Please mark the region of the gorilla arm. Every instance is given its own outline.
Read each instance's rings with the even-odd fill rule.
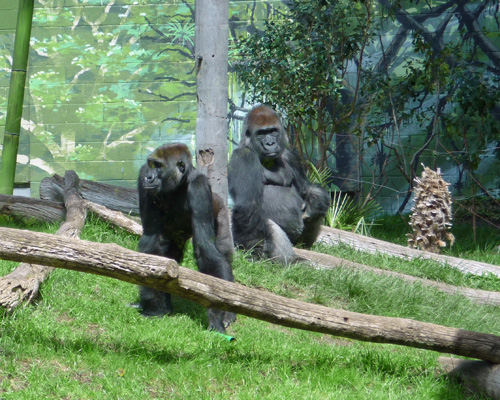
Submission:
[[[217,239],[215,229],[215,224],[214,209],[211,189],[208,180],[206,176],[196,171],[190,174],[189,178],[188,193],[188,202],[192,215],[193,246],[198,267],[200,272],[233,282],[234,281],[230,261],[223,257],[216,246]]]
[[[188,196],[188,201],[192,216],[193,246],[196,260],[199,271],[208,275],[234,282],[234,280],[229,252],[225,258],[219,251],[216,245],[223,248],[232,247],[232,243],[222,243],[231,236],[218,238],[217,239],[214,222],[214,211],[212,193],[207,177],[200,173],[194,172],[189,175]],[[215,330],[225,334],[225,328],[235,321],[236,317],[234,313],[208,308],[209,330]]]
[[[290,166],[294,174],[294,183],[303,200],[302,210],[303,214],[302,216],[304,224],[304,228],[298,240],[307,247],[311,247],[318,235],[325,216],[330,205],[330,197],[327,191],[318,185],[310,183],[307,177],[306,170],[298,156],[294,153],[287,150],[283,157]]]

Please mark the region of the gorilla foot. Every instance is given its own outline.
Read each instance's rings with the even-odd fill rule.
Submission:
[[[140,299],[139,304],[137,308],[140,309],[141,315],[148,317],[163,316],[167,314],[172,314],[172,309],[171,298],[170,294],[154,289],[147,287],[140,287],[139,293]]]
[[[289,265],[298,261],[298,257],[293,250],[293,246],[285,232],[273,220],[269,219],[267,220],[271,237],[270,240],[265,242],[265,252],[268,258],[273,261],[285,265]]]
[[[209,322],[209,327],[207,328],[211,331],[216,331],[223,334],[226,332],[225,328],[229,326],[233,322],[236,320],[236,314],[210,308],[207,310]]]
[[[148,317],[163,317],[163,316],[171,314],[172,312],[171,310],[161,309],[157,308],[155,309],[141,309],[140,312],[141,316]]]
[[[225,328],[229,327],[231,324],[232,323],[236,321],[236,314],[231,312],[226,312],[228,311],[224,312],[223,324]]]

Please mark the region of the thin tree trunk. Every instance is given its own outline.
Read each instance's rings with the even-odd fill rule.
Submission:
[[[103,275],[133,283],[149,286],[198,302],[204,306],[238,313],[288,327],[330,334],[360,340],[381,343],[390,343],[448,353],[500,363],[500,337],[490,334],[469,331],[405,319],[369,315],[334,309],[286,298],[219,279],[179,266],[172,260],[124,249],[119,246],[89,242],[41,233],[5,228],[0,228],[0,257],[9,260],[34,262],[61,268]]]
[[[40,265],[24,263],[17,267],[14,271],[7,275],[0,278],[0,306],[10,311],[19,305],[28,303],[35,299],[38,295],[40,286],[53,270],[50,263],[48,265]],[[56,234],[70,238],[78,238],[85,222],[86,214],[86,209],[82,200],[78,192],[79,178],[73,171],[68,171],[65,175],[64,199],[66,208],[66,220],[60,227]]]
[[[195,21],[196,25],[195,40],[195,48],[197,79],[197,110],[196,133],[196,152],[197,168],[209,178],[213,192],[221,196],[226,206],[228,201],[227,170],[227,143],[228,85],[228,30],[229,0],[197,0],[195,6]]]
[[[34,4],[34,0],[20,0],[19,5],[11,74],[9,94],[7,106],[7,112],[0,170],[0,193],[11,195],[13,191],[20,131],[24,96],[31,30]]]

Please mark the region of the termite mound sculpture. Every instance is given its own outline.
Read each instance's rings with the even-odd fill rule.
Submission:
[[[409,223],[414,232],[407,234],[408,238],[408,246],[435,253],[439,253],[441,248],[447,246],[447,241],[451,247],[455,239],[453,235],[450,231],[452,217],[451,210],[451,196],[448,188],[449,184],[442,178],[440,168],[434,171],[429,168],[424,166],[421,178],[415,178],[415,205],[411,210],[412,212]]]

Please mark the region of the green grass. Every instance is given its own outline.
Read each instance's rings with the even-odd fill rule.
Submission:
[[[438,353],[406,347],[368,343],[287,328],[240,316],[228,331],[238,339],[231,343],[206,330],[207,322],[205,310],[199,305],[180,299],[174,300],[175,314],[164,318],[143,318],[128,304],[137,301],[137,288],[129,284],[103,277],[57,269],[44,284],[37,303],[0,318],[0,399],[261,399],[428,399],[449,400],[473,398],[458,383],[436,373]],[[288,297],[358,312],[413,319],[489,333],[500,333],[500,310],[496,307],[477,305],[459,296],[448,296],[430,288],[405,283],[398,279],[344,269],[317,271],[302,265],[285,268],[265,262],[256,262],[239,252],[234,261],[235,279],[244,284]],[[381,268],[386,268],[455,284],[491,290],[500,290],[499,278],[465,276],[455,270],[427,261],[407,262],[381,255],[369,255],[341,246],[333,248],[317,246],[316,250]],[[478,244],[470,244],[470,230],[455,231],[459,245],[448,253],[500,264],[500,256],[493,250],[497,233],[478,235],[483,241]],[[103,242],[112,242],[135,250],[138,239],[91,217],[82,233],[82,239]],[[375,236],[400,243],[405,227],[389,220],[380,222],[372,232]],[[55,232],[57,225],[16,223],[0,218],[0,226]],[[6,275],[17,264],[0,260],[0,275]],[[184,265],[194,268],[193,253],[189,251]]]

